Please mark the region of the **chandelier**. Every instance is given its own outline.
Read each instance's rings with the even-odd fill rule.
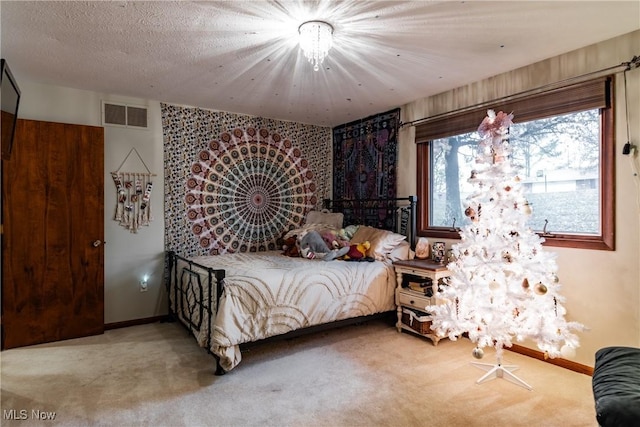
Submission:
[[[318,71],[332,45],[332,41],[333,27],[325,21],[308,21],[301,24],[298,29],[300,36],[300,44],[305,56],[314,67],[314,71]]]

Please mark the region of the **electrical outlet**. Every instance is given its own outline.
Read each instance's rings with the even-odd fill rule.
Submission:
[[[147,283],[146,281],[141,281],[139,282],[140,286],[140,292],[146,292],[148,290]]]

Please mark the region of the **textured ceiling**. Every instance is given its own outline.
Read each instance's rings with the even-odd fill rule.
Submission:
[[[107,93],[326,126],[334,126],[394,108],[407,103],[604,40],[640,29],[640,1],[587,1],[293,1],[274,1],[152,2],[134,1],[63,1],[53,2],[31,1],[1,2],[1,54],[8,62],[16,78]],[[334,46],[321,69],[315,73],[297,46],[298,24],[311,19],[323,19],[334,25]]]

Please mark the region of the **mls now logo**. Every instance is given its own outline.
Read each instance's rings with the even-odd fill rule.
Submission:
[[[56,416],[55,412],[35,410],[29,411],[25,409],[16,410],[18,409],[3,409],[3,419],[8,420],[25,420],[29,419],[46,420],[54,420]]]
[[[6,420],[24,420],[28,419],[28,411],[24,409],[20,410],[12,409],[8,410],[4,409],[6,410],[3,410],[3,418]]]

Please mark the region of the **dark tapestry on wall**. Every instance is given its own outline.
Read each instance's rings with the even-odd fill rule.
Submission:
[[[400,115],[400,109],[396,109],[338,126],[333,129],[333,199],[361,199],[392,198],[396,197],[397,138]]]

